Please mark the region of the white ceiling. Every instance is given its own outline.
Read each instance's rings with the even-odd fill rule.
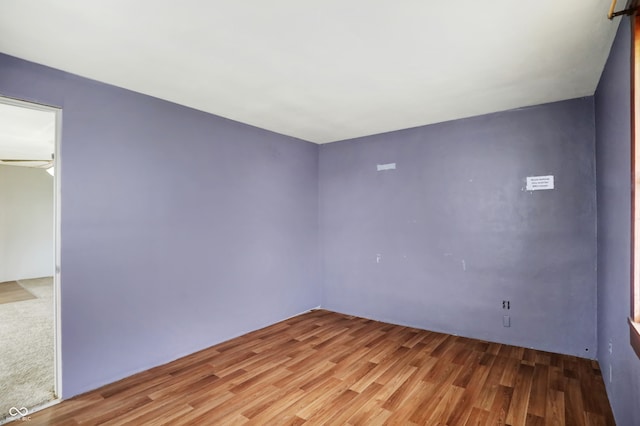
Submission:
[[[619,21],[605,19],[611,0],[484,0],[437,1],[433,0],[225,0],[102,0],[1,0],[0,5],[0,52],[43,64],[305,140],[323,143],[547,102],[592,95],[595,90]]]
[[[50,163],[54,150],[56,129],[55,128],[56,114],[51,111],[36,110],[0,103],[0,165],[3,160],[31,160],[26,163],[11,162],[10,165],[23,165],[38,167]],[[42,162],[36,162],[32,160],[42,160]]]

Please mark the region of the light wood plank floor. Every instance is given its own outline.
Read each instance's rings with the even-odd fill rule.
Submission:
[[[128,425],[159,424],[182,425],[299,425],[303,424],[354,425],[592,425],[615,425],[597,362],[578,358],[431,332],[318,310],[279,323],[106,386],[32,415],[29,425],[65,425],[88,424]]]
[[[11,281],[7,282],[0,283],[0,304],[17,302],[26,300],[35,299],[36,297],[27,290],[20,285],[17,281]]]

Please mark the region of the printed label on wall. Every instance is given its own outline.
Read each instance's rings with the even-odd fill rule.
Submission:
[[[526,178],[526,191],[543,190],[547,190],[554,189],[554,175],[549,175],[547,176],[532,176]]]

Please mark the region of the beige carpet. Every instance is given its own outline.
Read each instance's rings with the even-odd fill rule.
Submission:
[[[25,407],[30,408],[55,399],[54,386],[53,279],[51,277],[29,280],[22,280],[18,283],[37,298],[0,305],[0,422],[7,417],[12,406],[18,408]]]

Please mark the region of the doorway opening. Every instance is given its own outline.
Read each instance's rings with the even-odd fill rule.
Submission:
[[[0,96],[0,424],[16,418],[25,418],[32,412],[57,402],[61,393],[60,318],[60,170],[59,146],[61,129],[61,109]]]

